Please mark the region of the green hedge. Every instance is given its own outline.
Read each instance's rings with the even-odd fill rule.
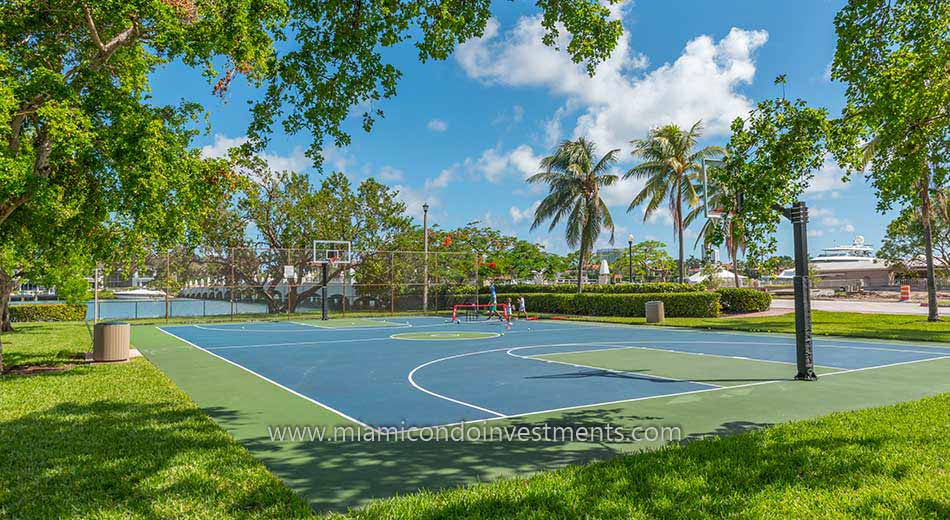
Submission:
[[[772,299],[771,295],[763,291],[745,288],[723,288],[716,291],[721,297],[721,302],[723,311],[729,313],[738,313],[761,312],[769,309]]]
[[[583,288],[584,293],[614,294],[669,293],[699,292],[706,290],[701,284],[693,284],[666,282],[658,282],[656,283],[642,283],[632,284],[628,283],[616,284],[586,284]],[[534,294],[557,293],[563,294],[572,293],[576,294],[576,284],[537,285],[533,284],[516,284],[508,285],[496,284],[496,292],[513,293],[529,293]],[[489,292],[488,287],[483,287],[481,291],[483,294]]]
[[[718,317],[721,311],[719,293],[705,292],[673,293],[609,294],[521,294],[525,297],[527,310],[533,312],[574,315],[595,316],[643,317],[645,313],[645,304],[649,301],[663,301],[666,317]],[[499,294],[498,298],[500,303],[510,296],[516,302],[516,294]]]
[[[10,319],[14,322],[36,322],[41,321],[45,322],[62,321],[84,321],[87,310],[86,304],[23,304],[23,305],[10,305]]]

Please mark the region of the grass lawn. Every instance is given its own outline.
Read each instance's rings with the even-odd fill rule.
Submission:
[[[950,518],[950,443],[945,435],[950,424],[950,393],[933,398],[785,424],[742,435],[697,441],[656,451],[570,467],[561,470],[437,492],[421,492],[377,502],[347,515],[358,518],[601,518],[790,517],[817,511],[828,517],[882,516],[916,518]],[[285,486],[148,361],[139,358],[131,363],[75,367],[67,371],[30,376],[3,376],[0,385],[0,518],[251,517],[305,517],[313,514],[307,503]],[[68,364],[89,347],[89,335],[83,323],[17,324],[17,333],[3,335],[5,361],[12,363]],[[816,323],[844,327],[844,321],[828,321],[837,313],[816,313]],[[903,326],[924,336],[917,317],[884,317],[905,319]],[[934,334],[946,341],[950,333],[950,323],[943,322]]]
[[[786,424],[753,433],[701,441],[652,452],[569,468],[521,479],[512,479],[437,493],[420,493],[379,502],[353,514],[358,518],[652,518],[749,517],[794,518],[816,513],[823,517],[950,518],[950,445],[945,434],[950,421],[950,393],[935,397],[888,407],[830,415],[819,419]]]
[[[916,341],[929,341],[950,342],[950,319],[943,317],[939,322],[927,322],[926,316],[869,314],[819,311],[813,311],[813,333],[821,335]],[[717,318],[668,318],[660,325],[711,329],[719,329],[755,332],[772,332],[795,333],[794,313],[777,316],[742,318],[734,318],[727,315]],[[570,320],[603,322],[629,324],[645,324],[645,318],[605,317],[569,317]]]
[[[0,517],[25,518],[153,517],[157,518],[255,516],[287,517],[311,514],[309,506],[276,478],[228,434],[221,429],[153,365],[141,358],[125,364],[80,366],[67,371],[31,376],[3,376],[0,380]],[[67,364],[89,347],[89,336],[83,324],[16,324],[17,333],[3,335],[5,360],[11,363]]]

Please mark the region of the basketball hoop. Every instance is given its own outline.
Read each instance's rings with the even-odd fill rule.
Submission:
[[[352,260],[351,255],[351,243],[347,241],[321,240],[313,240],[312,262],[316,264],[330,264],[334,265],[343,264],[350,264]]]

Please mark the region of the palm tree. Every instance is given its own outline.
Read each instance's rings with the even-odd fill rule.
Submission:
[[[548,183],[549,191],[536,210],[531,229],[535,229],[545,221],[550,220],[549,231],[553,230],[566,216],[566,239],[569,247],[579,247],[577,289],[578,293],[582,292],[584,264],[602,230],[609,230],[611,245],[614,241],[614,225],[609,210],[600,195],[600,188],[614,184],[618,180],[617,176],[606,172],[615,161],[618,149],[612,150],[595,162],[595,145],[582,137],[574,141],[564,141],[555,151],[553,155],[544,158],[541,162],[542,171],[526,179],[531,183]]]
[[[683,236],[686,225],[683,209],[684,200],[689,207],[695,207],[699,202],[701,159],[724,155],[723,147],[709,146],[697,151],[692,151],[702,133],[702,122],[698,121],[686,132],[673,123],[652,129],[646,138],[630,141],[634,148],[632,154],[644,161],[624,174],[625,179],[631,177],[646,180],[646,185],[634,198],[627,210],[628,212],[647,201],[644,222],[655,214],[666,199],[673,220],[674,232],[677,236],[679,248],[678,262],[680,283],[686,280]]]
[[[701,197],[700,203],[687,214],[683,222],[683,227],[688,227],[701,216],[706,214],[706,205],[708,202],[710,210],[725,207],[737,207],[737,196],[719,185],[709,187],[710,191],[707,197]],[[723,228],[722,232],[724,236],[726,248],[733,266],[734,282],[736,288],[740,287],[740,283],[738,271],[738,256],[740,252],[744,253],[746,248],[746,240],[741,227],[734,217],[728,218],[724,217],[722,221]],[[711,236],[715,233],[716,222],[712,219],[707,219],[700,231],[699,235],[694,243],[694,249],[701,240],[706,244],[710,243]],[[730,204],[725,204],[728,198]]]

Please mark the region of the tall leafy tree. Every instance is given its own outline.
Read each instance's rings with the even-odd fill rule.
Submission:
[[[652,129],[646,138],[633,140],[633,155],[644,161],[624,173],[624,178],[634,178],[646,180],[645,186],[634,198],[627,209],[628,213],[645,202],[644,221],[650,218],[666,203],[671,213],[679,250],[678,254],[679,282],[685,281],[686,271],[684,262],[685,252],[683,237],[686,224],[686,214],[684,208],[695,207],[699,202],[701,159],[721,156],[724,152],[720,146],[710,146],[695,150],[703,129],[702,122],[698,121],[687,130],[671,124]]]
[[[227,277],[233,265],[235,283],[251,288],[267,303],[270,312],[295,311],[296,305],[320,291],[320,284],[305,284],[306,275],[318,276],[310,264],[313,240],[331,240],[350,241],[354,251],[371,253],[356,258],[352,263],[331,268],[329,276],[334,279],[345,269],[359,269],[362,261],[374,262],[373,251],[387,248],[403,234],[411,230],[411,219],[405,215],[405,204],[398,200],[396,191],[370,178],[356,186],[342,173],[332,173],[315,186],[306,175],[288,171],[273,172],[258,157],[246,161],[246,179],[240,193],[208,221],[206,237],[194,258],[201,263],[217,266],[217,270],[208,270],[211,277]],[[284,265],[295,265],[294,278],[285,280]],[[278,294],[285,283],[289,285],[285,299]]]
[[[632,279],[639,281],[652,281],[656,280],[665,281],[668,274],[672,273],[677,267],[676,262],[667,251],[665,242],[653,240],[648,240],[633,244],[632,251],[627,248],[619,250],[621,252],[611,265],[611,271],[615,273],[629,273],[631,262],[633,267]],[[632,252],[632,259],[630,254]]]
[[[823,164],[826,155],[829,123],[824,109],[810,107],[802,100],[778,99],[761,101],[747,117],[734,119],[723,167],[711,170],[712,182],[726,193],[743,195],[722,197],[717,202],[726,213],[735,213],[736,217],[731,220],[734,233],[743,238],[749,252],[748,259],[751,264],[772,255],[777,247],[775,232],[785,209],[797,201],[808,186],[816,170]],[[713,241],[719,243],[726,237],[721,235]]]
[[[568,245],[573,248],[578,248],[577,285],[578,293],[582,292],[584,265],[602,231],[609,231],[611,245],[614,240],[614,224],[608,209],[600,194],[601,188],[615,184],[617,176],[608,172],[616,160],[619,149],[612,150],[596,160],[596,146],[582,137],[574,141],[564,141],[553,154],[541,160],[542,171],[526,179],[531,183],[546,183],[550,191],[536,209],[531,229],[535,229],[546,221],[550,221],[549,231],[553,231],[561,221],[565,220],[565,234]]]
[[[482,34],[492,11],[490,1],[450,2],[419,0],[396,2],[321,0],[71,0],[53,1],[11,0],[0,3],[0,237],[18,236],[24,229],[38,236],[30,270],[37,270],[36,261],[59,256],[56,234],[70,234],[85,243],[74,246],[89,253],[84,261],[118,236],[131,243],[176,244],[200,232],[199,223],[235,185],[229,168],[220,162],[202,160],[191,144],[202,119],[202,107],[187,99],[176,105],[158,105],[150,97],[152,74],[168,63],[176,62],[205,76],[213,93],[224,96],[232,81],[241,76],[259,95],[252,101],[248,149],[262,150],[275,126],[289,134],[305,132],[314,137],[308,152],[317,164],[325,141],[346,145],[351,138],[341,126],[355,106],[364,106],[363,127],[368,130],[381,114],[376,102],[394,95],[401,72],[382,58],[383,49],[412,38],[421,61],[447,58],[459,42]],[[621,22],[610,18],[608,7],[593,0],[540,1],[544,44],[556,46],[563,30],[570,34],[566,50],[576,62],[586,64],[589,72],[613,50],[622,31]],[[18,266],[0,271],[0,290],[16,285],[11,273],[29,272]],[[102,229],[113,235],[103,242]]]
[[[851,0],[836,16],[837,47],[831,70],[833,79],[846,83],[847,104],[837,127],[836,152],[839,162],[856,170],[867,169],[866,174],[876,189],[879,211],[887,211],[894,206],[919,207],[926,264],[930,321],[937,321],[938,313],[933,254],[934,230],[933,196],[950,182],[950,66],[950,3],[936,0]]]
[[[915,273],[919,268],[920,257],[925,257],[926,248],[923,219],[920,207],[907,207],[892,221],[888,224],[886,235],[882,244],[877,252],[877,256],[886,260],[889,266],[906,273]],[[950,273],[950,190],[943,190],[936,193],[933,198],[932,227],[932,243],[934,258],[934,269],[946,276]]]

